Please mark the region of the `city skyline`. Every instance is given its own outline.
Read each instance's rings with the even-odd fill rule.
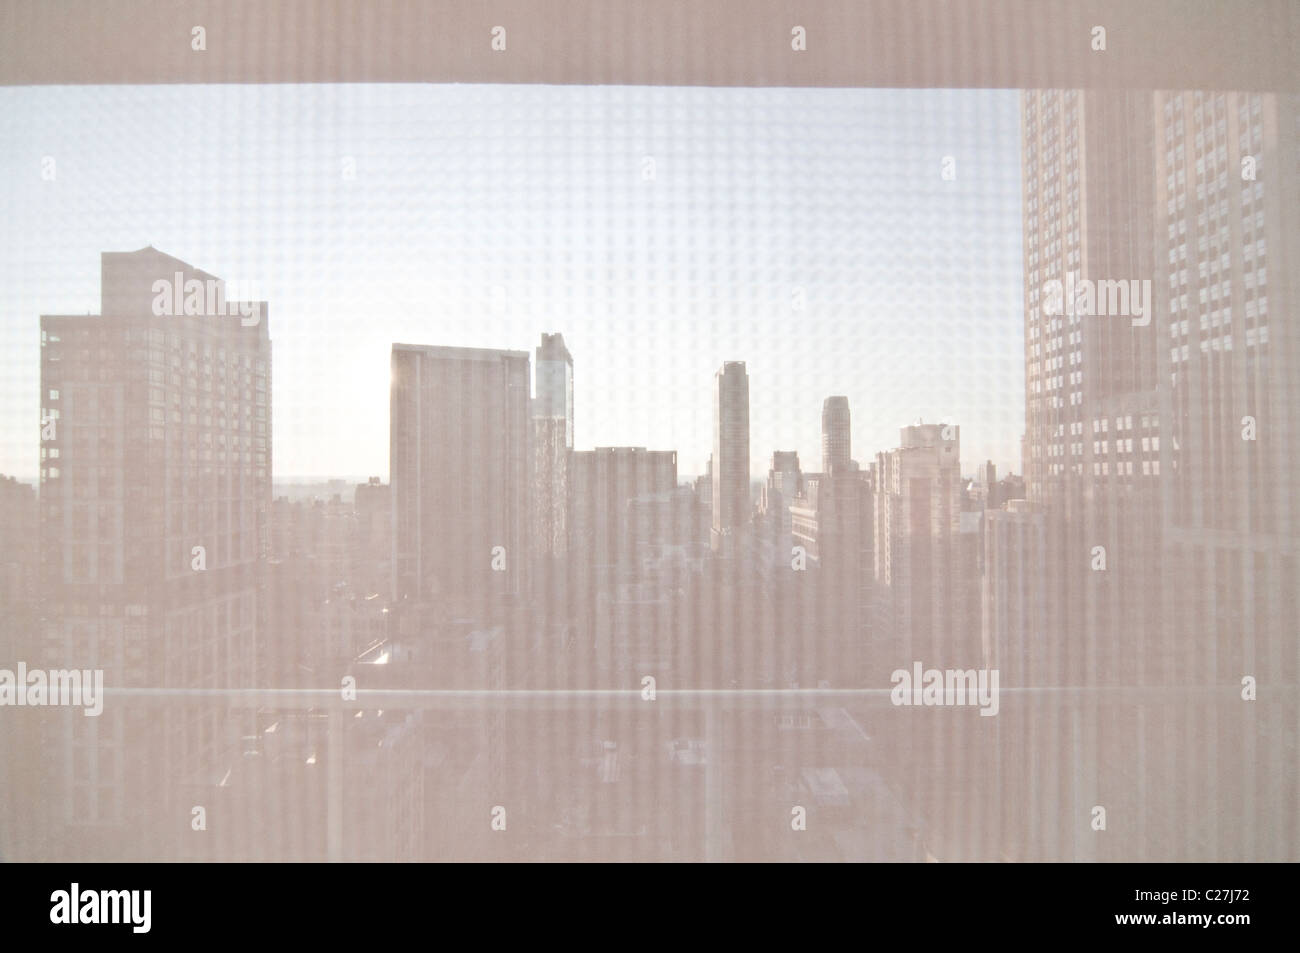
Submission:
[[[144,695],[54,730],[30,712],[10,744],[40,764],[18,787],[46,784],[54,795],[4,804],[16,849],[110,856],[520,857],[497,833],[507,813],[529,834],[528,856],[594,853],[665,858],[1118,859],[1289,856],[1294,776],[1254,753],[1294,682],[1295,520],[1286,487],[1298,445],[1293,405],[1300,355],[1288,316],[1294,246],[1295,179],[1269,174],[1296,155],[1300,100],[1287,95],[1027,90],[1018,99],[1017,215],[1028,255],[1018,275],[1016,369],[1022,416],[1012,423],[1028,473],[969,446],[972,404],[929,418],[915,407],[886,436],[875,433],[885,409],[773,357],[808,342],[809,366],[965,351],[991,377],[1000,371],[961,331],[930,339],[915,327],[873,352],[874,337],[849,329],[841,338],[813,310],[728,329],[674,370],[677,403],[641,359],[666,332],[621,333],[609,359],[584,358],[583,340],[615,332],[562,315],[515,314],[507,292],[496,315],[466,313],[457,325],[376,320],[357,333],[394,331],[385,373],[339,377],[358,338],[329,334],[318,341],[282,311],[283,289],[172,249],[102,250],[96,314],[40,308],[40,495],[1,483],[4,525],[38,527],[39,552],[19,547],[0,567],[13,617],[0,650],[23,662],[99,671],[110,690],[143,688]],[[352,410],[386,443],[389,476],[313,497],[280,495],[272,482],[283,441],[303,446],[276,403],[365,391]],[[308,815],[301,843],[264,837],[268,806],[290,800]],[[707,473],[693,474],[679,407],[705,413],[711,448]],[[192,839],[183,823],[200,791],[231,834]],[[501,225],[459,264],[528,253]],[[706,277],[730,271],[744,229],[720,229]],[[788,843],[786,818],[808,810],[825,836],[806,848]],[[771,419],[806,418],[816,443],[774,441]],[[314,370],[315,390],[281,373],[306,353],[338,352]],[[1054,282],[1107,285],[1107,296],[1051,303]],[[542,256],[555,279],[610,245]],[[921,401],[934,382],[903,362],[899,398]],[[978,706],[975,718],[932,716],[924,708]],[[332,433],[341,453],[357,453],[347,422]],[[175,716],[147,718],[146,704],[178,705]],[[639,425],[609,404],[644,407]]]
[[[711,447],[709,378],[723,361],[745,360],[754,379],[750,479],[762,479],[773,448],[796,449],[806,461],[820,459],[819,407],[827,394],[847,394],[854,409],[854,443],[869,454],[888,447],[903,424],[961,416],[972,461],[989,457],[1004,471],[1018,471],[1023,414],[1017,92],[1009,91],[340,86],[336,87],[6,89],[0,95],[12,133],[0,149],[10,223],[0,267],[0,338],[8,368],[0,388],[0,471],[34,480],[36,448],[23,407],[35,415],[36,315],[95,311],[99,252],[154,247],[234,281],[255,282],[259,297],[276,302],[276,479],[387,474],[388,450],[377,422],[388,413],[388,348],[396,341],[507,349],[534,346],[542,332],[562,332],[574,359],[575,447],[630,445],[677,449],[683,476],[703,474]],[[137,153],[128,143],[160,115],[175,116],[177,149],[164,158]],[[56,158],[56,179],[41,179],[41,158]],[[319,249],[319,256],[284,258],[288,246]],[[127,199],[148,179],[148,201]],[[954,178],[944,178],[944,157],[955,158]]]

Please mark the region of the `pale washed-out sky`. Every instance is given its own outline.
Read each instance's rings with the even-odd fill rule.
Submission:
[[[575,360],[576,445],[676,449],[682,475],[702,472],[711,447],[711,376],[724,360],[745,360],[750,374],[752,473],[765,474],[773,449],[798,450],[805,471],[820,468],[820,404],[830,394],[849,395],[855,459],[897,446],[898,428],[919,418],[960,423],[964,471],[986,458],[1019,473],[1024,391],[1018,92],[996,91],[385,85],[237,86],[0,88],[0,473],[33,479],[38,467],[39,314],[99,312],[100,253],[153,246],[222,278],[255,282],[269,304],[274,356],[275,477],[387,474],[389,353],[393,341],[534,350],[543,331],[561,331]],[[945,155],[954,159],[956,179],[941,176]],[[41,177],[46,156],[55,160],[53,181]]]

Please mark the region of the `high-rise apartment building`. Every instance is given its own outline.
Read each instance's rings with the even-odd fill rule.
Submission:
[[[1156,127],[1154,203],[1156,213],[1160,409],[1164,433],[1157,455],[1162,474],[1166,586],[1162,615],[1167,643],[1200,632],[1202,648],[1181,676],[1209,680],[1229,678],[1265,665],[1277,677],[1294,681],[1297,673],[1294,633],[1300,565],[1300,507],[1290,491],[1300,460],[1300,338],[1295,319],[1300,293],[1300,97],[1265,92],[1157,92],[1153,108]]]
[[[265,302],[227,302],[223,281],[151,247],[135,252],[102,254],[102,314],[41,317],[41,392],[40,499],[46,658],[50,665],[104,670],[106,684],[117,687],[210,689],[253,685],[263,618],[272,470],[271,347]],[[190,803],[181,787],[210,791],[238,758],[232,724],[216,706],[179,707],[162,720],[146,708],[109,704],[100,717],[63,719],[49,740],[53,821],[68,832],[98,831],[105,843],[166,850],[165,819]]]
[[[1026,430],[1023,457],[1031,506],[989,516],[986,636],[993,655],[1035,667],[1039,683],[1209,686],[1265,670],[1281,682],[1295,679],[1297,661],[1286,622],[1296,614],[1298,517],[1284,488],[1293,480],[1300,446],[1293,408],[1300,397],[1300,340],[1284,318],[1295,306],[1300,202],[1296,96],[1248,92],[1027,91],[1022,98],[1026,280]],[[1244,827],[1225,808],[1258,796],[1284,797],[1277,778],[1248,782],[1254,725],[1213,704],[1200,708],[1197,753],[1147,765],[1139,779],[1103,767],[1127,744],[1177,751],[1188,713],[1167,705],[1130,718],[1115,737],[1083,737],[1057,775],[1093,778],[1119,792],[1134,784],[1184,792],[1181,802],[1136,800],[1132,811],[1154,855],[1180,843],[1187,859],[1257,857],[1259,844],[1278,842],[1277,834]],[[1224,817],[1191,846],[1184,834],[1206,816]],[[1059,308],[1045,307],[1054,280],[1067,289]],[[1024,572],[1035,559],[1041,563],[1036,580]],[[1073,856],[1088,858],[1085,840]]]
[[[1048,641],[1053,682],[1094,685],[1128,678],[1137,657],[1153,652],[1153,592],[1160,548],[1161,417],[1157,395],[1161,300],[1153,279],[1156,268],[1152,93],[1128,90],[1035,90],[1021,94],[1025,284],[1026,427],[1023,462],[1028,500],[1043,504],[1049,542],[1040,585],[1050,590],[1054,637]]]
[[[919,660],[942,668],[972,665],[982,656],[977,595],[974,587],[978,533],[964,530],[961,509],[963,483],[959,466],[960,427],[946,424],[918,424],[900,429],[900,447],[877,455],[875,495],[875,569],[878,615],[875,631],[895,644],[904,661]]]
[[[620,566],[630,569],[635,557],[629,523],[629,503],[636,498],[670,493],[677,488],[677,451],[652,451],[639,447],[603,447],[588,451],[575,451],[571,457],[571,543],[577,564],[594,568],[601,583],[607,580],[610,571]]]
[[[1155,382],[1157,342],[1150,280],[1154,270],[1151,151],[1153,134],[1149,92],[1052,90],[1022,94],[1022,150],[1025,259],[1026,442],[1030,457],[1024,462],[1030,500],[1068,497],[1072,477],[1100,483],[1123,482],[1143,476],[1137,456],[1106,441],[1116,436],[1113,428],[1101,429],[1104,420],[1151,412]]]
[[[390,425],[390,479],[394,518],[394,584],[396,600],[431,608],[438,617],[494,615],[504,604],[527,597],[530,568],[529,529],[530,450],[529,443],[530,366],[527,351],[393,344]]]
[[[640,510],[640,517],[657,514],[668,518],[670,522],[659,527],[639,519],[636,501],[673,493],[676,487],[677,457],[676,451],[651,451],[638,447],[605,447],[571,453],[570,478],[569,596],[582,650],[607,678],[629,662],[634,628],[653,647],[657,626],[642,627],[648,602],[662,601],[665,593],[648,584],[655,574],[645,571],[641,558],[652,555],[678,532],[671,515],[667,510]]]
[[[1269,620],[1286,616],[1281,604],[1266,606],[1244,596],[1263,574],[1272,576],[1274,593],[1293,591],[1294,565],[1289,556],[1298,519],[1283,490],[1300,454],[1299,424],[1278,408],[1296,406],[1298,344],[1279,319],[1296,299],[1297,99],[1294,95],[1223,92],[1028,91],[1022,98],[1026,280],[1026,473],[1028,498],[1049,504],[1049,580],[1059,585],[1060,618],[1086,628],[1071,645],[1097,644],[1091,660],[1062,658],[1063,678],[1108,680],[1126,665],[1147,678],[1178,678],[1168,666],[1177,657],[1227,660],[1211,643],[1223,638],[1233,672],[1245,662],[1239,628],[1270,638]],[[1212,617],[1226,620],[1190,657],[1174,644]],[[1103,546],[1112,575],[1088,571],[1074,556]],[[1061,302],[1092,307],[1045,308],[1052,280],[1081,289]],[[1214,610],[1189,608],[1213,592]],[[1130,314],[1111,313],[1127,296]]]

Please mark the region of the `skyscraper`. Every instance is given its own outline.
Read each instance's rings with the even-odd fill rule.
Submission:
[[[1129,433],[1117,444],[1110,443],[1111,430],[1100,430],[1102,420],[1152,412],[1157,344],[1150,295],[1140,302],[1129,292],[1149,289],[1154,267],[1151,94],[1138,91],[1080,90],[1038,90],[1022,94],[1023,211],[1025,243],[1026,467],[1027,492],[1031,500],[1062,500],[1078,495],[1084,482],[1131,484],[1143,471],[1126,448]],[[1127,302],[1129,314],[1091,313],[1080,293],[1087,287],[1097,292],[1091,308],[1096,313]]]
[[[714,434],[712,468],[713,489],[711,546],[716,550],[724,548],[724,539],[749,522],[750,512],[749,461],[749,380],[744,362],[725,362],[715,375],[714,388]]]
[[[431,607],[444,619],[449,614],[492,615],[506,602],[529,594],[529,353],[501,350],[393,344],[390,426],[390,478],[394,517],[395,598]]]
[[[1157,357],[1163,346],[1155,313],[1163,305],[1154,290],[1156,231],[1153,100],[1151,92],[1124,90],[1037,90],[1021,94],[1025,279],[1026,421],[1023,462],[1028,500],[1043,504],[1047,543],[1040,585],[1050,590],[1048,616],[1058,627],[1046,644],[1053,657],[1042,668],[1059,684],[1097,684],[1131,677],[1135,656],[1146,655],[1153,637],[1152,607],[1160,546],[1159,453],[1162,420],[1157,393]],[[1121,571],[1093,570],[1090,559],[1102,564]]]
[[[1036,680],[1061,684],[1216,684],[1264,667],[1280,682],[1296,678],[1296,659],[1285,623],[1297,612],[1296,510],[1281,491],[1294,477],[1299,442],[1295,414],[1277,412],[1300,399],[1300,338],[1276,318],[1295,309],[1292,276],[1297,270],[1297,99],[1289,94],[1118,91],[1027,91],[1022,99],[1026,276],[1026,433],[1022,449],[1030,506],[993,519],[987,541],[990,649],[1035,670]],[[1253,722],[1212,707],[1193,753],[1179,748],[1187,710],[1165,707],[1140,717],[1130,712],[1116,737],[1089,739],[1054,769],[1058,777],[1094,770],[1124,745],[1169,750],[1168,761],[1146,766],[1137,784],[1191,793],[1169,811],[1139,803],[1133,811],[1150,844],[1179,843],[1197,820],[1254,796]],[[1226,820],[1188,857],[1234,859],[1253,854],[1244,842],[1275,843],[1279,837]],[[1092,308],[1044,308],[1049,282],[1062,280],[1096,292]],[[1120,314],[1099,306],[1123,302],[1146,283],[1145,307]],[[1022,572],[1028,560],[1042,562],[1036,581]],[[1050,626],[1046,641],[1035,632],[1041,618]]]
[[[1297,98],[1293,94],[1117,91],[1028,91],[1022,98],[1026,275],[1026,432],[1024,446],[1028,497],[1049,504],[1048,580],[1061,584],[1053,617],[1079,621],[1089,632],[1061,644],[1105,643],[1088,673],[1078,660],[1064,659],[1065,678],[1105,677],[1105,667],[1137,667],[1144,677],[1167,677],[1176,641],[1202,631],[1200,658],[1223,658],[1202,628],[1207,617],[1238,619],[1222,627],[1232,671],[1244,664],[1242,630],[1264,632],[1286,612],[1238,597],[1252,590],[1244,576],[1277,571],[1275,593],[1288,592],[1286,563],[1253,564],[1243,553],[1288,550],[1300,520],[1280,490],[1294,474],[1300,423],[1273,408],[1295,405],[1300,388],[1297,342],[1275,319],[1293,305],[1292,283],[1279,277],[1296,271]],[[1045,284],[1064,279],[1094,282],[1099,306],[1104,282],[1144,280],[1153,290],[1141,316],[1044,312]],[[1190,604],[1178,592],[1208,592],[1225,571],[1240,578],[1213,612],[1181,616]],[[1067,572],[1057,561],[1100,545],[1121,574]],[[1203,585],[1185,589],[1187,579],[1199,576]]]
[[[834,470],[846,470],[849,466],[851,455],[851,427],[849,403],[847,396],[830,396],[825,399],[822,412],[822,467],[824,473],[829,474]]]
[[[266,303],[227,303],[223,281],[150,247],[135,252],[102,254],[102,314],[41,317],[41,514],[47,656],[52,664],[103,669],[106,684],[119,687],[219,688],[253,685],[263,613],[271,495],[271,350]],[[151,836],[159,817],[181,808],[179,784],[213,782],[237,760],[238,730],[212,707],[175,709],[159,720],[146,709],[112,705],[98,718],[67,718],[54,745],[52,807],[67,830],[97,828],[108,838],[115,830],[143,849],[167,849]]]
[[[1150,679],[1170,684],[1242,684],[1246,676],[1277,684],[1294,684],[1300,675],[1294,624],[1300,608],[1300,511],[1293,492],[1300,452],[1300,331],[1296,324],[1300,267],[1300,97],[1292,94],[1198,91],[1154,94],[1156,238],[1159,384],[1161,525],[1160,584],[1142,607],[1159,625]],[[1278,805],[1296,802],[1296,778],[1255,760],[1261,721],[1292,717],[1286,709],[1257,713],[1234,703],[1211,711],[1198,738],[1197,753],[1154,781],[1192,792],[1180,812],[1147,820],[1173,842],[1199,818],[1225,814],[1194,855],[1218,860],[1287,859],[1288,822]],[[1175,713],[1160,720],[1155,744],[1169,744],[1182,727]],[[1245,805],[1246,819],[1232,816],[1233,805]]]
[[[960,429],[957,425],[917,424],[900,430],[900,448],[877,455],[875,495],[875,570],[880,614],[875,631],[884,639],[892,639],[903,660],[932,660],[941,667],[963,667],[977,662],[982,655],[976,584],[978,534],[963,528],[961,505],[963,483],[960,472]]]
[[[1154,203],[1158,216],[1157,289],[1162,306],[1158,320],[1161,440],[1151,454],[1161,473],[1165,572],[1170,582],[1162,612],[1166,642],[1184,641],[1189,633],[1201,634],[1198,668],[1204,680],[1233,678],[1266,662],[1276,678],[1293,682],[1297,676],[1294,630],[1300,575],[1300,507],[1291,491],[1300,457],[1300,339],[1296,318],[1300,297],[1300,96],[1265,93],[1193,91],[1156,93],[1153,101],[1158,137]]]
[[[573,362],[561,334],[544,334],[536,353],[536,394],[532,402],[531,421],[532,460],[531,535],[535,555],[541,562],[564,557],[568,547],[569,489],[570,465],[573,446]]]
[[[543,333],[540,344],[536,349],[536,396],[533,409],[533,417],[563,420],[564,447],[570,450],[574,447],[573,360],[560,333]]]

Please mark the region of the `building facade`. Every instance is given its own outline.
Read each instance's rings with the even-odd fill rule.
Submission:
[[[439,618],[491,616],[506,603],[525,599],[529,593],[530,373],[528,352],[397,344],[393,345],[390,423],[390,480],[394,519],[394,594],[397,601],[430,608]]]
[[[960,427],[946,424],[917,424],[900,430],[900,448],[877,455],[875,495],[875,576],[877,591],[876,629],[880,639],[892,642],[904,662],[919,660],[943,668],[972,666],[980,659],[981,649],[976,568],[978,535],[963,526],[961,507],[963,484],[960,472]]]
[[[41,547],[48,664],[104,670],[105,684],[123,687],[218,688],[254,685],[264,612],[266,563],[269,550],[272,459],[271,350],[265,301],[242,311],[225,300],[224,281],[152,248],[128,253],[103,253],[101,315],[41,317]],[[161,723],[145,709],[113,706],[97,718],[65,718],[51,742],[52,810],[64,831],[98,831],[104,843],[167,851],[176,828],[161,822],[219,783],[233,756],[234,728],[214,706],[180,707]]]

